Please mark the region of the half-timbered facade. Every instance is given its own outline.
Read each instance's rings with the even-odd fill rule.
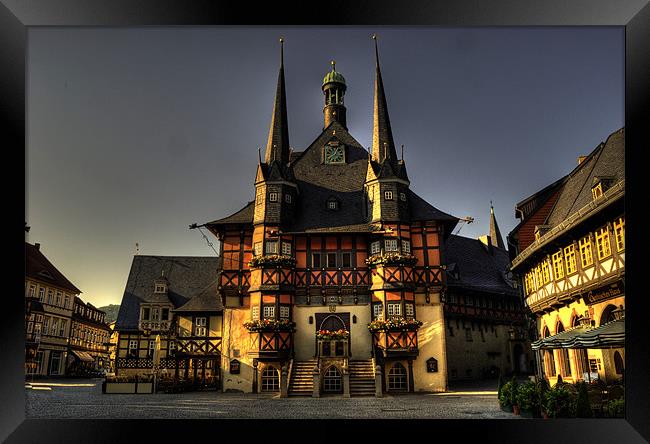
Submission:
[[[554,383],[559,374],[566,381],[601,379],[610,382],[622,379],[624,371],[625,242],[625,219],[624,206],[625,184],[624,153],[624,128],[613,133],[590,154],[579,158],[577,167],[569,174],[555,183],[554,202],[534,228],[534,240],[527,245],[522,245],[512,263],[512,270],[520,276],[526,304],[536,317],[539,340],[532,344],[538,356],[538,372]],[[517,205],[516,214],[524,216],[519,226],[511,235],[511,239],[524,238],[519,227],[526,226],[526,211],[533,214],[540,209],[525,210],[530,198]]]
[[[264,158],[261,153],[253,186],[255,199],[231,215],[202,225],[219,238],[223,264],[217,289],[224,303],[222,357],[224,390],[241,390],[247,392],[279,391],[284,395],[319,395],[323,393],[341,393],[345,396],[381,392],[444,391],[447,386],[444,319],[441,294],[445,286],[443,247],[458,219],[433,207],[411,190],[405,162],[397,156],[390,123],[378,57],[376,53],[374,112],[372,148],[366,151],[348,131],[344,101],[347,84],[333,63],[321,86],[325,97],[323,131],[302,151],[290,148],[283,60],[280,65],[274,109]]]
[[[66,363],[66,374],[70,376],[83,376],[92,375],[101,370],[108,371],[110,367],[110,355],[109,351],[111,330],[110,326],[105,322],[105,313],[89,303],[82,301],[79,297],[75,297],[74,301],[69,341],[68,357]]]
[[[202,387],[218,388],[220,383],[220,353],[222,329],[222,306],[216,292],[218,273],[221,268],[221,258],[208,257],[144,256],[135,255],[133,261],[115,326],[118,335],[115,362],[115,376],[155,375],[162,378],[184,379]]]
[[[447,288],[444,300],[447,354],[447,362],[450,380],[496,378],[499,374],[506,375],[515,374],[524,375],[534,372],[534,358],[530,350],[529,329],[528,321],[515,278],[509,272],[510,260],[504,246],[492,207],[490,217],[490,234],[476,239],[451,234],[445,245]]]

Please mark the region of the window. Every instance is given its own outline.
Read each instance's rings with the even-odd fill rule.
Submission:
[[[330,393],[335,392],[342,392],[342,377],[338,369],[334,366],[330,366],[325,373],[323,380],[323,390]]]
[[[152,310],[152,319],[153,321],[157,321],[160,320],[160,312],[158,307],[154,307]]]
[[[338,209],[338,202],[335,200],[328,200],[327,204],[327,208],[330,210],[334,210]]]
[[[290,316],[290,308],[287,306],[280,306],[280,318],[283,319],[288,319]]]
[[[291,243],[287,242],[282,242],[282,254],[284,255],[288,255],[290,256],[292,252],[291,247]]]
[[[168,320],[169,318],[169,308],[162,308],[162,313],[161,320]]]
[[[56,305],[59,306],[61,305],[62,297],[62,296],[61,292],[57,291],[56,294]]]
[[[414,316],[414,304],[409,303],[405,303],[405,312],[406,318],[413,318]]]
[[[279,391],[279,374],[277,370],[273,367],[269,366],[264,369],[261,376],[261,391]]]
[[[544,285],[550,282],[550,278],[548,262],[545,258],[541,264],[541,269],[543,281]]]
[[[391,191],[386,191],[385,190],[384,195],[385,200],[393,200],[393,192]]]
[[[371,243],[371,255],[379,254],[380,252],[380,241],[375,241]]]
[[[346,268],[350,268],[352,266],[351,263],[351,257],[352,257],[351,253],[343,253],[341,254],[342,262],[342,267]]]
[[[389,252],[390,251],[397,251],[398,249],[397,239],[386,239],[385,242],[385,251]]]
[[[276,192],[270,192],[269,195],[269,201],[272,202],[277,202],[278,200],[278,193]]]
[[[266,319],[275,319],[275,306],[271,305],[264,305],[263,308],[263,318]]]
[[[57,334],[58,324],[59,319],[57,318],[53,318],[51,326],[50,333],[51,336],[55,336]]]
[[[268,254],[277,254],[278,252],[278,242],[276,241],[267,241],[266,244],[265,253]]]
[[[70,296],[67,294],[65,294],[64,303],[64,307],[66,308],[70,308]]]
[[[59,335],[60,337],[64,337],[65,329],[67,325],[67,321],[65,320],[61,320],[59,328]]]
[[[129,343],[128,355],[131,357],[137,357],[138,351],[138,341],[136,340],[130,340]]]
[[[408,240],[402,240],[402,253],[410,253],[411,251],[410,245],[410,241]]]
[[[322,266],[321,263],[321,254],[319,253],[313,253],[312,256],[312,266],[315,268],[319,268]]]
[[[407,375],[405,367],[399,362],[393,365],[388,374],[388,390],[396,390],[398,391],[407,390]]]
[[[564,253],[566,269],[567,274],[571,274],[576,272],[577,270],[575,253],[575,249],[573,244],[564,248]]]
[[[195,335],[198,336],[206,336],[206,321],[207,321],[206,317],[199,317],[195,318]]]
[[[155,287],[155,293],[164,293],[165,291],[165,285],[160,284],[156,284]]]
[[[614,356],[615,370],[617,375],[622,375],[624,370],[624,362],[622,357],[619,351],[615,351]]]
[[[39,300],[42,302],[44,302],[44,298],[45,290],[44,288],[39,288]]]
[[[625,219],[621,217],[614,222],[614,233],[617,249],[617,251],[621,251],[625,249],[624,235],[625,227]]]
[[[148,357],[153,357],[155,349],[155,340],[150,340],[148,344]]]
[[[592,195],[593,199],[597,199],[599,197],[603,194],[602,183],[603,182],[599,182],[598,184],[593,187],[592,188]]]
[[[48,304],[52,304],[53,292],[51,289],[48,289],[47,302]]]
[[[261,256],[262,254],[262,242],[256,242],[254,245],[254,256]]]
[[[149,320],[150,318],[150,313],[151,309],[148,307],[143,307],[142,310],[142,320]]]
[[[401,316],[401,304],[399,303],[388,303],[387,306],[388,316]]]
[[[609,234],[608,227],[606,226],[598,230],[597,230],[595,234],[597,250],[599,261],[611,255],[611,247]]]
[[[405,202],[406,200],[406,194],[404,192],[400,192],[400,200]]]
[[[327,253],[327,267],[330,268],[336,268],[337,266],[337,254],[335,253]]]
[[[593,258],[592,253],[591,242],[589,236],[587,236],[579,240],[579,247],[581,259],[581,263],[583,267],[587,267],[593,263]]]
[[[27,333],[32,333],[33,329],[33,326],[34,324],[31,320],[29,323],[28,321],[27,328]]]
[[[562,249],[552,255],[553,271],[554,277],[556,280],[561,279],[564,275],[563,259],[562,254]]]
[[[29,288],[29,297],[35,297],[35,292],[36,288],[35,285],[31,285]]]
[[[292,203],[292,198],[291,194],[285,194],[285,202],[288,203]]]
[[[169,341],[168,346],[168,352],[169,356],[175,356],[177,348],[176,343],[176,342],[172,340],[173,341]]]
[[[253,308],[252,306],[251,317],[252,315],[252,320],[259,320],[259,308],[258,306],[254,306]]]
[[[383,319],[383,305],[380,303],[375,303],[377,304],[373,304],[373,315],[374,319]]]
[[[56,352],[52,351],[50,355],[50,374],[53,375],[58,375],[59,373],[59,369],[61,361],[61,352]]]

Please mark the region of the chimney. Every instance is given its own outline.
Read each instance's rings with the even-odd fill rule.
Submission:
[[[579,156],[577,160],[577,164],[579,165],[589,156]]]
[[[36,249],[40,251],[40,243],[35,243],[34,246]]]

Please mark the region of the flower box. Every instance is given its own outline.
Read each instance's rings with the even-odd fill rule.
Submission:
[[[384,320],[379,319],[373,321],[368,324],[368,328],[370,332],[391,331],[416,331],[422,326],[423,322],[415,319],[394,318],[390,318],[392,319]]]
[[[252,257],[248,264],[249,268],[257,268],[278,266],[285,267],[294,267],[296,263],[296,259],[294,257],[286,255],[266,255],[264,256],[256,256]]]
[[[288,320],[279,320],[263,319],[261,320],[257,320],[245,322],[243,325],[250,332],[268,332],[275,331],[294,332],[296,323]]]
[[[381,254],[372,255],[365,260],[366,264],[371,266],[378,265],[404,265],[411,266],[417,263],[417,258],[411,254],[391,253],[384,253],[383,255]]]
[[[349,337],[349,331],[342,329],[334,331],[326,330],[319,330],[316,334],[317,340],[347,340]]]

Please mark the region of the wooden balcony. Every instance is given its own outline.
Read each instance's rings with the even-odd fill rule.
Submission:
[[[249,356],[263,361],[268,360],[281,360],[288,359],[292,351],[292,332],[286,331],[261,331],[250,333],[250,349]]]
[[[380,331],[378,332],[373,332],[373,344],[376,351],[380,352],[383,358],[413,358],[418,356],[419,352],[417,340],[417,331]]]
[[[347,339],[341,340],[323,340],[319,339],[317,342],[318,357],[324,358],[327,357],[349,357],[349,342]]]

